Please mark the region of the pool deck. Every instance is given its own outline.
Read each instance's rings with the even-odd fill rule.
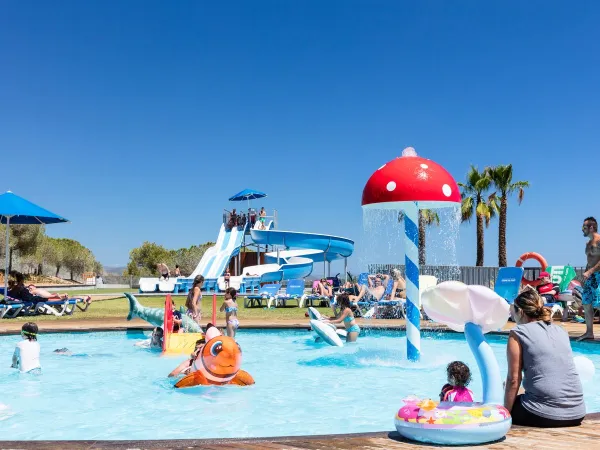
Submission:
[[[375,450],[383,449],[400,450],[434,448],[438,447],[405,441],[395,432],[381,432],[350,435],[309,436],[272,438],[238,439],[123,441],[0,441],[0,449],[41,449],[60,450],[103,449],[111,450],[172,449],[235,450]],[[579,450],[590,449],[598,449],[600,444],[600,414],[589,414],[580,427],[572,428],[536,429],[516,426],[511,429],[506,438],[498,442],[477,446],[466,446],[446,447],[453,449],[468,449],[519,450],[528,449],[549,450],[575,448]]]

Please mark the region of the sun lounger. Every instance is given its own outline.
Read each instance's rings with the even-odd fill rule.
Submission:
[[[282,305],[285,306],[288,301],[296,301],[298,306],[300,307],[301,300],[304,294],[304,279],[291,279],[293,280],[288,280],[285,293],[276,295],[269,300],[267,305],[270,309],[273,303],[276,306]]]
[[[315,306],[315,302],[319,303],[324,302],[329,306],[332,304],[332,298],[319,294],[313,293],[318,289],[318,285],[320,280],[313,281],[312,290],[310,294],[303,294],[299,304],[300,308],[312,306],[313,307]]]
[[[522,267],[501,267],[498,272],[494,287],[494,291],[503,298],[510,304],[512,304],[519,293],[521,282],[523,276],[524,270]]]
[[[255,305],[260,307],[265,301],[265,306],[268,306],[270,299],[274,298],[278,293],[281,286],[278,282],[273,284],[268,284],[261,287],[258,294],[250,295],[246,296],[244,300],[244,307],[248,308]]]

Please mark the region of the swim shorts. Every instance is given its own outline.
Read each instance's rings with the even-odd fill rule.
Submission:
[[[600,272],[595,272],[584,282],[583,286],[582,303],[585,305],[590,305],[588,304],[597,305],[600,301],[600,294],[598,289],[600,285]]]

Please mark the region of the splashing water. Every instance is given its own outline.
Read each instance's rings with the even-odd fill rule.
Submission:
[[[360,271],[368,271],[369,265],[380,264],[404,264],[404,256],[403,238],[404,232],[403,227],[398,220],[398,211],[388,210],[363,209],[363,244],[359,252],[358,257]]]

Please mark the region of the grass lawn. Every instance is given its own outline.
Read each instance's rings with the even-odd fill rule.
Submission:
[[[126,318],[129,312],[129,303],[122,295],[119,299],[101,300],[93,302],[87,311],[83,312],[76,309],[74,315],[58,317],[51,315],[26,316],[13,319],[4,319],[14,321],[45,321],[68,320],[103,319]],[[238,304],[239,308],[238,317],[242,323],[245,318],[270,320],[289,319],[309,320],[305,316],[306,308],[301,309],[295,306],[281,307],[268,310],[263,308],[243,308],[244,297],[238,297]],[[147,297],[135,295],[143,306],[164,308],[165,297],[159,296]],[[212,295],[205,295],[202,300],[203,324],[211,320],[212,310]],[[223,300],[223,296],[217,296],[217,316],[219,324],[224,321],[225,313],[218,312]],[[174,297],[177,309],[185,303],[185,297]],[[331,308],[317,308],[322,314],[331,315]],[[89,294],[89,291],[82,291],[82,294]]]
[[[60,287],[54,287],[47,289],[51,292],[56,293],[66,293],[72,296],[89,295],[93,294],[98,295],[122,294],[124,292],[130,292],[134,293],[139,291],[137,289],[129,288],[109,288],[95,289],[97,288],[89,289],[65,289],[61,290]]]

